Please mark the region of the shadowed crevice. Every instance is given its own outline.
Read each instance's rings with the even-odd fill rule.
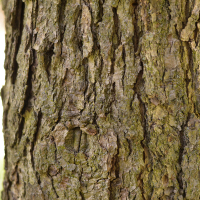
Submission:
[[[133,18],[134,34],[133,38],[134,50],[135,54],[138,50],[139,44],[139,40],[141,36],[140,37],[140,33],[138,25],[138,16],[139,18],[138,13],[138,4],[139,6],[138,2],[136,2],[132,4],[133,9],[133,13],[134,17]]]
[[[38,137],[39,129],[41,125],[42,115],[41,111],[39,111],[37,118],[38,118],[37,120],[37,124],[36,128],[37,127],[33,137],[33,141],[31,141],[31,147],[30,151],[31,157],[31,161],[33,169],[34,171],[35,169],[34,154],[33,156],[34,152],[35,144],[36,144]]]
[[[169,0],[166,0],[166,7],[169,18],[169,21],[171,21],[171,15],[170,2]]]
[[[14,84],[16,80],[18,69],[19,67],[17,61],[17,56],[20,46],[22,37],[23,25],[24,18],[25,4],[22,0],[18,0],[16,4],[16,10],[14,10],[18,13],[14,16],[18,16],[17,17],[13,17],[13,21],[12,19],[11,24],[14,30],[13,33],[12,38],[14,46],[10,47],[13,48],[14,48],[14,56],[13,56],[11,61],[12,71],[12,84]],[[10,59],[9,60],[10,62]]]
[[[145,165],[138,176],[139,186],[142,193],[143,199],[147,199],[145,197],[144,185],[143,176],[144,171],[152,169],[151,168],[151,158],[149,149],[148,145],[149,141],[149,136],[147,128],[148,128],[147,117],[147,113],[146,106],[143,100],[142,101],[142,96],[144,88],[144,84],[143,71],[144,66],[141,60],[141,64],[140,62],[142,68],[138,74],[137,78],[136,79],[136,83],[134,84],[134,88],[135,94],[133,100],[137,96],[139,103],[141,119],[141,123],[143,127],[143,140],[141,141],[141,145],[143,148],[144,149],[143,154],[143,161]]]
[[[187,142],[185,133],[183,132],[185,132],[185,128],[188,127],[188,123],[190,119],[191,115],[189,112],[185,123],[182,125],[181,130],[179,133],[180,145],[179,156],[179,160],[178,160],[180,167],[181,170],[180,171],[178,174],[178,178],[177,178],[179,185],[179,189],[182,190],[183,190],[183,198],[187,197],[186,196],[186,195],[183,185],[183,180],[182,175],[183,177],[182,164],[183,158],[185,147],[187,146]]]
[[[67,3],[67,0],[61,0],[59,15],[59,27],[60,31],[59,29],[60,35],[60,40],[61,44],[63,43],[64,35],[66,27],[65,20],[66,15],[65,12],[66,7]]]
[[[114,169],[115,175],[115,179],[111,180],[110,183],[110,195],[109,199],[111,200],[115,199],[115,196],[117,192],[120,192],[115,188],[119,186],[116,185],[121,185],[118,183],[121,183],[120,174],[120,166],[119,164],[120,160],[119,156],[119,152],[120,144],[119,137],[117,134],[117,152],[115,156],[113,158],[112,162],[112,166],[111,171],[113,171]]]
[[[50,176],[51,181],[53,190],[57,198],[59,198],[59,196],[56,191],[54,184],[53,178]]]
[[[51,43],[50,42],[49,47],[46,51],[44,57],[45,66],[48,80],[49,84],[51,83],[51,70],[52,60],[54,53],[54,43]]]

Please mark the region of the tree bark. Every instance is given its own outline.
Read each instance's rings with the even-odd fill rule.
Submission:
[[[200,0],[159,0],[23,0],[3,0],[3,6],[6,17],[6,58],[5,62],[6,78],[6,83],[1,92],[4,108],[5,168],[4,190],[2,194],[3,200],[14,200],[18,199],[29,200],[53,199],[80,200],[115,200],[184,199],[195,200],[200,199],[200,66],[199,22]]]

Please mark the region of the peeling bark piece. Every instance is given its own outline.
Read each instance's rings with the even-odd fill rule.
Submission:
[[[97,134],[97,129],[96,125],[90,124],[85,127],[80,127],[81,130],[86,133],[93,136]]]

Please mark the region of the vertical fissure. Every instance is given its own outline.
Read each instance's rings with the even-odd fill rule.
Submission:
[[[142,36],[142,32],[139,27],[138,24],[139,16],[140,18],[138,9],[139,3],[138,1],[134,1],[132,4],[133,21],[132,21],[134,28],[134,32],[133,41],[135,57],[136,58],[140,59],[140,63],[141,69],[138,73],[137,76],[133,89],[134,91],[134,95],[130,105],[132,109],[132,103],[136,97],[138,97],[137,98],[139,102],[139,106],[141,119],[141,123],[143,128],[143,138],[140,143],[142,148],[143,148],[143,158],[144,166],[142,167],[137,179],[139,183],[138,185],[140,189],[142,196],[144,200],[146,199],[145,195],[144,184],[144,179],[143,175],[145,171],[151,167],[149,161],[150,163],[150,155],[148,145],[149,141],[147,127],[147,116],[146,105],[142,98],[142,96],[144,92],[144,84],[145,82],[143,76],[144,68],[142,60],[140,53],[141,49],[141,45],[140,40]]]
[[[35,50],[31,50],[33,51],[31,57],[32,55],[33,63],[29,68],[28,76],[26,86],[27,84],[26,93],[25,91],[24,105],[21,112],[22,114],[26,112],[25,111],[26,109],[30,109],[32,107],[31,103],[31,99],[33,95],[32,86],[32,77],[34,70],[34,66],[36,65],[37,61],[36,51]]]
[[[57,198],[59,198],[59,196],[56,191],[54,184],[53,178],[50,176],[51,181],[53,190]]]
[[[187,143],[185,135],[185,129],[187,126],[190,119],[191,114],[189,112],[185,123],[182,125],[181,130],[179,133],[180,146],[179,155],[179,160],[178,160],[180,167],[180,172],[178,173],[178,177],[179,189],[183,191],[182,194],[184,199],[186,196],[186,194],[183,186],[183,182],[182,175],[183,177],[182,165],[183,157],[185,148],[187,144]]]
[[[166,0],[167,10],[168,15],[169,17],[169,21],[171,21],[171,15],[170,2],[169,0]]]
[[[66,29],[66,23],[64,23],[65,21],[65,16],[66,18],[65,11],[67,3],[67,0],[61,0],[59,15],[59,29],[60,29],[59,31],[60,35],[60,39],[61,45],[63,45],[64,34]],[[61,56],[62,54],[62,47],[61,48]]]
[[[75,20],[75,24],[74,22],[75,26],[75,33],[76,37],[74,37],[74,41],[75,40],[79,50],[81,51],[82,57],[83,55],[83,42],[81,28],[81,23],[82,9],[78,9],[80,10],[76,12],[78,12],[77,14],[77,18]]]
[[[39,173],[36,171],[35,170],[35,174],[37,181],[38,184],[42,193],[43,200],[44,198],[45,200],[44,195],[45,197],[43,190],[42,189],[40,177]]]
[[[79,178],[80,186],[80,195],[82,200],[85,200],[84,194],[82,190],[82,179],[83,167],[81,170],[81,174]]]
[[[87,101],[87,97],[86,96],[89,86],[88,73],[89,73],[88,70],[89,66],[88,65],[88,58],[84,58],[82,62],[82,63],[84,67],[85,74],[83,75],[85,75],[84,78],[85,78],[84,89],[83,93],[84,97],[84,107],[80,112],[81,116],[82,114],[85,109]]]
[[[142,170],[139,174],[137,179],[139,183],[139,187],[141,191],[142,197],[143,200],[146,200],[144,194],[144,184],[142,174],[143,176],[143,172]]]
[[[190,80],[189,75],[189,71],[192,75],[193,78],[193,69],[192,71],[193,65],[193,59],[190,59],[189,55],[190,56],[192,56],[192,53],[190,48],[189,45],[186,44],[186,46],[188,50],[188,52],[189,65],[188,70],[187,68],[185,73],[186,73],[185,77],[186,75],[185,79],[186,83],[186,90],[188,101],[190,100],[189,93],[189,83],[193,80]]]
[[[31,161],[34,172],[35,170],[35,168],[34,155],[33,156],[34,152],[35,144],[36,144],[38,137],[39,129],[41,125],[42,115],[41,111],[39,111],[37,118],[37,123],[36,130],[33,137],[33,141],[31,141],[31,146],[30,151],[31,157]]]
[[[140,113],[141,117],[141,121],[143,128],[143,140],[141,140],[141,145],[143,149],[143,157],[144,165],[145,165],[138,176],[138,181],[140,182],[139,186],[144,200],[146,199],[144,193],[145,195],[143,179],[143,175],[144,171],[148,168],[150,168],[150,164],[149,161],[151,160],[148,145],[149,141],[147,127],[147,121],[146,106],[142,99],[142,91],[144,87],[143,70],[143,63],[141,60],[141,64],[140,62],[142,68],[138,74],[134,88],[135,94],[133,99],[135,99],[136,94],[139,101]]]
[[[26,109],[30,109],[31,107],[31,102],[30,102],[32,95],[32,66],[33,68],[32,64],[29,68],[27,80],[26,84],[27,88],[25,90],[25,96],[23,101],[24,101],[23,107],[18,109],[19,114],[18,112],[18,114],[20,119],[20,121],[17,132],[15,136],[15,140],[12,146],[13,148],[17,143],[19,144],[21,140],[23,133],[24,124],[25,120],[23,116],[23,113],[24,115]]]
[[[102,22],[104,12],[103,14],[103,10],[104,0],[99,0],[99,9],[98,18],[98,22],[96,23]]]
[[[122,57],[124,64],[123,68],[122,81],[123,93],[124,91],[125,87],[124,89],[125,85],[124,87],[124,82],[126,71],[126,53],[124,45],[123,44],[122,53]]]
[[[116,36],[117,38],[117,43],[114,43],[114,41],[112,41],[113,54],[111,60],[111,67],[110,71],[111,83],[112,81],[112,80],[114,72],[115,58],[116,60],[115,50],[117,49],[121,42],[119,35],[119,20],[117,12],[117,8],[112,7],[113,17],[114,25],[113,30],[114,28],[113,33],[113,37]],[[114,40],[114,38],[111,39]]]
[[[191,14],[189,6],[190,2],[191,1],[186,1],[185,6],[185,20],[183,30],[184,28],[187,24],[189,17]]]
[[[16,139],[17,137],[18,143],[19,144],[20,143],[23,133],[23,131],[25,120],[23,116],[22,116],[21,120],[18,131],[17,134],[18,132]]]
[[[16,43],[14,49],[15,47],[14,55],[12,59],[14,60],[10,62],[13,63],[13,69],[12,74],[12,84],[14,84],[16,80],[18,69],[19,67],[17,61],[17,55],[20,47],[22,36],[23,27],[24,16],[25,4],[22,0],[18,0],[17,3],[16,8],[16,12],[19,13],[19,14],[14,17],[13,16],[12,26],[14,30],[13,29],[13,34],[15,34],[16,35],[12,35],[13,39]],[[19,17],[16,17],[17,16]],[[14,38],[15,37],[17,38]]]
[[[66,100],[65,98],[63,102],[63,98],[62,101],[62,103],[58,113],[58,119],[56,123],[58,124],[62,119],[62,113]],[[62,93],[61,94],[62,96]],[[54,126],[54,128],[55,128],[55,127]],[[52,129],[52,131],[53,131],[53,130]]]
[[[49,46],[49,47],[44,54],[44,58],[46,70],[48,81],[50,85],[51,82],[51,68],[52,60],[54,53],[54,43],[51,43]]]
[[[121,38],[119,30],[119,23],[120,23],[117,11],[117,8],[113,7],[112,8],[113,14],[114,28],[114,33],[117,37],[117,42],[115,46],[115,49],[117,49],[117,48],[121,43]]]
[[[109,199],[112,200],[116,197],[114,196],[113,196],[115,192],[115,186],[114,186],[116,181],[120,178],[120,168],[119,161],[120,163],[119,153],[120,143],[118,134],[117,136],[116,134],[117,138],[117,152],[114,157],[112,161],[112,169],[110,169],[115,171],[115,177],[114,179],[110,181],[110,194]]]
[[[38,5],[38,0],[34,0],[34,5],[32,11],[33,20],[32,21],[32,41],[31,39],[32,43],[33,44],[34,44],[37,38],[37,33],[36,35],[37,32],[35,29],[37,28],[37,24],[38,10],[39,10]],[[35,30],[36,32],[34,32]]]
[[[133,8],[133,13],[134,17],[133,18],[134,34],[133,38],[134,50],[135,54],[138,50],[139,44],[140,33],[138,25],[138,14],[137,10],[138,6],[138,2],[136,2],[132,4]]]

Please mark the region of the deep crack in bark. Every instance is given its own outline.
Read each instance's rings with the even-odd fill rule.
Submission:
[[[183,176],[182,165],[183,158],[185,147],[187,144],[186,137],[184,131],[185,131],[185,127],[187,127],[189,121],[191,116],[190,112],[187,117],[186,122],[182,125],[181,130],[179,133],[180,143],[179,159],[179,164],[181,169],[179,173],[178,174],[178,179],[179,187],[182,191],[183,189],[183,198],[187,197],[186,196],[185,190],[183,186],[183,182],[182,177]]]
[[[23,25],[24,17],[25,3],[21,0],[17,0],[15,11],[15,12],[20,13],[17,16],[13,17],[11,23],[13,27],[17,34],[13,35],[12,36],[14,41],[13,43],[15,46],[11,48],[15,48],[14,55],[12,59],[14,59],[10,62],[13,63],[12,70],[12,84],[14,84],[16,80],[18,69],[19,67],[16,59],[17,57],[17,56],[21,42],[22,37]]]

